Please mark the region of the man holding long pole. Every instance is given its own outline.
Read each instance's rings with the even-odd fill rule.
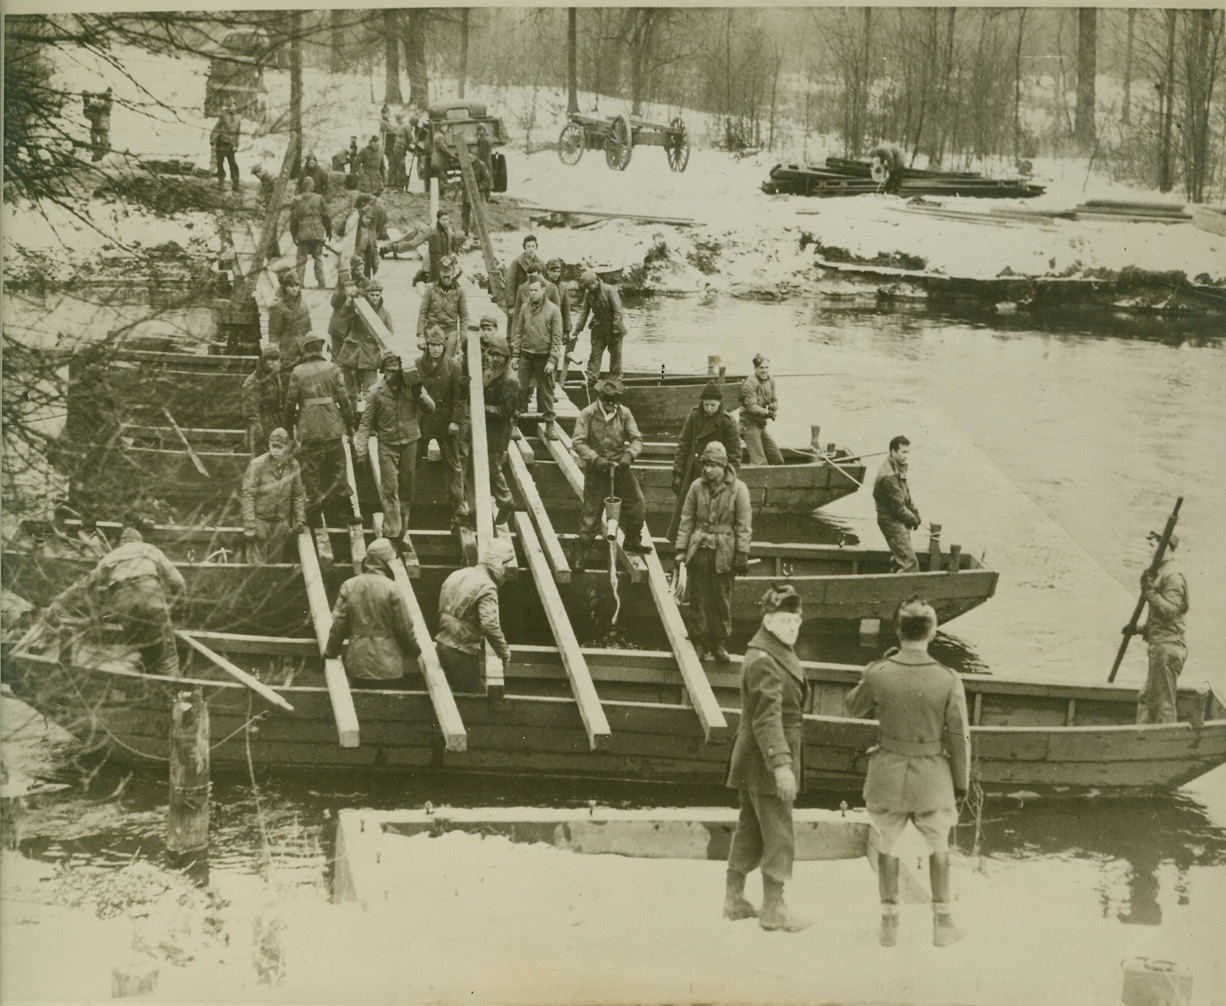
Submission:
[[[1133,622],[1123,630],[1125,635],[1138,634],[1149,642],[1147,680],[1138,695],[1137,722],[1141,724],[1176,723],[1176,700],[1177,680],[1186,660],[1186,615],[1189,609],[1188,592],[1185,576],[1178,569],[1175,554],[1181,541],[1175,533],[1169,533],[1166,552],[1156,567],[1147,568],[1141,575],[1142,596],[1148,607],[1148,617],[1145,625],[1138,627]],[[1150,531],[1147,540],[1161,542],[1162,535]]]

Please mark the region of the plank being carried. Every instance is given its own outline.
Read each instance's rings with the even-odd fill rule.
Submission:
[[[691,702],[698,717],[708,743],[721,743],[727,740],[727,723],[719,706],[700,660],[694,648],[657,552],[653,549],[641,556],[636,556],[646,567],[649,587]],[[571,446],[571,438],[564,432],[559,430],[559,441],[545,441],[554,456],[564,455],[575,465],[568,452]],[[624,532],[619,528],[617,534],[619,549],[624,542]],[[645,522],[642,529],[642,536],[650,541],[651,537]],[[576,487],[581,498],[583,493],[582,482]],[[567,450],[553,451],[563,444]]]
[[[561,657],[588,737],[590,749],[594,751],[608,746],[611,734],[610,727],[594,685],[592,676],[544,554],[541,543],[527,514],[517,510],[513,516],[516,529]]]
[[[304,529],[298,536],[298,549],[314,629],[321,657],[326,649],[332,623],[332,619],[310,529]],[[340,746],[344,748],[357,748],[360,742],[359,726],[348,679],[339,658],[324,658],[325,677],[338,733]]]
[[[476,183],[475,176],[466,142],[462,137],[454,145],[461,167],[461,177],[467,196],[472,218],[475,223],[489,280],[491,294],[495,304],[505,305],[508,301],[503,288],[503,271],[495,255],[485,219],[481,194]],[[504,313],[508,309],[503,307]]]
[[[467,734],[452,692],[440,662],[434,642],[429,633],[423,613],[401,559],[397,557],[391,564],[394,578],[408,608],[415,639],[421,651],[418,661],[444,740],[446,751],[467,752]]]

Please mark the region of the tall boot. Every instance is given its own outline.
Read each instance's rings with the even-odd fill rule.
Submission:
[[[933,944],[940,947],[951,945],[961,939],[963,935],[953,921],[951,911],[951,882],[949,853],[931,853],[929,861],[934,916],[933,931]]]
[[[877,858],[879,887],[882,915],[879,930],[879,942],[884,947],[896,946],[899,923],[898,899],[900,861],[898,857],[879,853]]]
[[[745,875],[729,868],[726,874],[726,891],[723,909],[723,918],[735,921],[758,916],[758,911],[753,904],[744,897]]]
[[[759,918],[760,928],[771,931],[798,932],[812,925],[812,920],[794,915],[783,900],[784,884],[765,875],[763,876],[764,894],[763,906]]]

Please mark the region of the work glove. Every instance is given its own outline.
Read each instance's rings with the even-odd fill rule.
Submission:
[[[733,572],[737,575],[744,575],[748,573],[749,558],[748,554],[743,552],[738,552],[734,554],[733,565]]]
[[[633,451],[626,449],[619,455],[617,463],[622,467],[629,468],[634,459]]]
[[[548,376],[552,376],[556,369],[554,361],[551,359],[547,361],[543,372]]]
[[[454,436],[459,434],[460,429],[459,424],[455,422],[451,422],[448,426],[448,433]]]
[[[778,799],[789,804],[795,800],[798,790],[798,785],[794,772],[790,766],[782,766],[774,769],[774,778]]]
[[[304,530],[305,526],[304,522],[295,522],[290,526],[291,534],[297,536]]]
[[[1151,570],[1147,569],[1140,574],[1140,585],[1143,592],[1148,592],[1153,589],[1155,581],[1155,577]]]

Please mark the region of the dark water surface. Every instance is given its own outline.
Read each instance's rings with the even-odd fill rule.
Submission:
[[[754,352],[768,353],[780,382],[780,444],[808,444],[810,423],[822,425],[821,439],[864,452],[883,452],[891,435],[904,432],[913,440],[911,483],[924,519],[944,524],[943,544],[958,544],[1002,573],[996,598],[950,625],[939,640],[940,657],[959,666],[1009,676],[1087,683],[1105,680],[1148,553],[1145,532],[1161,528],[1177,495],[1183,495],[1180,556],[1192,597],[1186,682],[1207,682],[1226,694],[1226,580],[1226,538],[1219,523],[1226,487],[1216,452],[1226,421],[1226,354],[1219,336],[1180,333],[1157,322],[1138,339],[1135,328],[1038,331],[1011,321],[995,328],[931,315],[890,314],[806,299],[766,304],[722,298],[650,299],[629,305],[628,368],[704,371],[708,354],[719,354],[731,373],[746,373]],[[1053,803],[994,802],[984,808],[980,830],[965,822],[957,836],[962,850],[1024,860],[1074,859],[1095,875],[1105,917],[1152,926],[1190,897],[1190,871],[1226,865],[1226,770],[1221,769],[1176,794],[1144,801]],[[627,805],[730,803],[725,791],[662,795],[580,785],[514,786],[504,782],[356,781],[350,777],[258,775],[256,788],[240,777],[215,782],[212,870],[253,872],[266,843],[281,866],[299,869],[303,884],[324,884],[328,875],[336,812],[345,807],[546,803]],[[78,787],[32,799],[21,849],[37,858],[105,866],[161,856],[166,784],[157,772],[132,776],[115,802],[104,799],[124,778],[107,768],[83,797]],[[881,545],[868,490],[829,506],[814,540],[840,527],[870,546]],[[1144,675],[1144,646],[1133,644],[1118,680],[1139,684]],[[843,659],[867,659],[875,654],[853,649]],[[66,307],[55,318],[76,320]]]

